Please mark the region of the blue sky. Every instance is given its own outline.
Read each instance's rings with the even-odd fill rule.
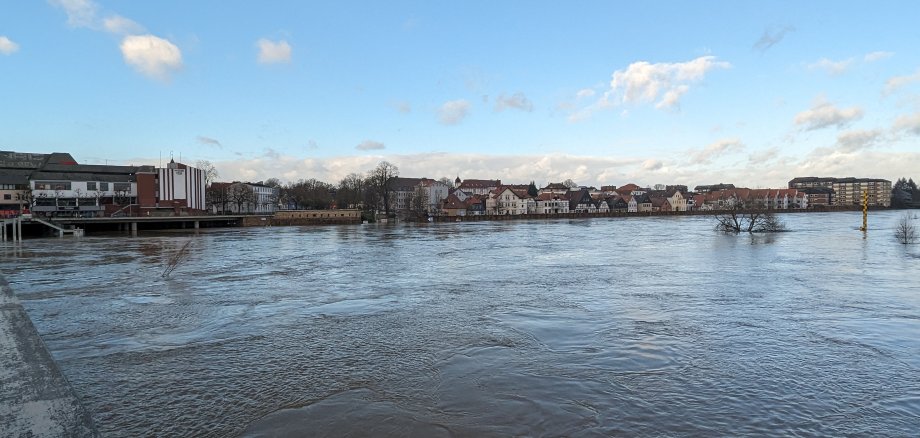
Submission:
[[[217,165],[223,179],[318,178],[333,182],[350,172],[364,172],[384,158],[398,165],[405,176],[496,178],[511,182],[574,180],[583,184],[732,183],[754,187],[783,186],[791,177],[805,175],[879,177],[920,176],[920,33],[915,28],[920,5],[913,2],[510,2],[360,2],[110,1],[64,0],[22,2],[2,0],[0,12],[0,149],[33,152],[68,151],[82,163],[154,163],[171,154],[189,163],[206,158]]]

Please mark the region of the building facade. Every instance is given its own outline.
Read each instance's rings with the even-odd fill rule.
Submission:
[[[11,188],[0,193],[3,199],[2,210],[29,210],[43,216],[98,217],[117,215],[174,215],[201,214],[205,208],[202,171],[180,163],[172,162],[163,170],[149,165],[134,166],[92,165],[80,164],[68,153],[41,154],[0,151],[0,187]]]
[[[860,178],[848,177],[844,178],[828,177],[797,177],[789,181],[789,188],[803,189],[810,188],[829,188],[833,190],[833,199],[829,202],[834,206],[857,206],[862,205],[864,191],[868,196],[868,205],[873,206],[889,207],[891,202],[891,181],[877,178]]]

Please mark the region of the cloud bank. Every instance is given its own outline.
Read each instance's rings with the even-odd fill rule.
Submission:
[[[920,162],[920,152],[886,152],[870,149],[849,152],[837,151],[830,147],[817,149],[803,156],[789,157],[772,148],[757,153],[757,160],[730,167],[718,166],[687,166],[670,159],[654,157],[620,157],[553,154],[513,156],[505,155],[439,153],[371,155],[308,158],[279,154],[215,162],[223,179],[256,181],[274,177],[290,182],[307,177],[335,183],[351,172],[366,173],[382,160],[390,161],[399,167],[401,176],[439,178],[445,176],[467,178],[498,178],[507,183],[526,183],[532,180],[542,184],[570,179],[584,185],[622,185],[632,182],[642,185],[667,184],[685,184],[692,187],[699,184],[730,182],[740,186],[782,188],[792,178],[798,176],[847,176],[880,177],[892,180],[915,171],[915,163]]]

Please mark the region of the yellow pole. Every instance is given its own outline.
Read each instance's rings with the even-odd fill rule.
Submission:
[[[867,223],[868,201],[868,190],[866,189],[863,193],[863,216],[862,227],[859,229],[862,231],[867,231]]]

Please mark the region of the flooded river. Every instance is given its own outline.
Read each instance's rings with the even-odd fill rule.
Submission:
[[[872,213],[867,238],[859,231],[860,213],[784,215],[791,232],[768,236],[726,235],[714,232],[711,217],[679,217],[437,224],[256,228],[127,236],[28,240],[20,247],[2,243],[0,265],[59,364],[106,436],[648,436],[828,435],[916,436],[920,424],[920,248],[897,245],[892,234],[899,212]],[[160,277],[171,255],[190,239],[190,256],[166,279]]]

